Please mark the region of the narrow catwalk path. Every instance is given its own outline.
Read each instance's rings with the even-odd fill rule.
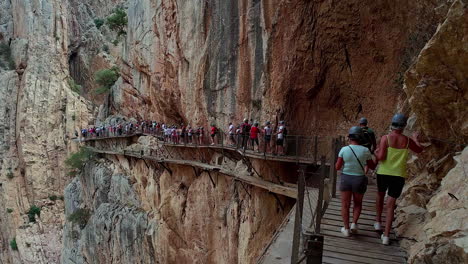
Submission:
[[[377,192],[377,187],[373,184],[369,184],[368,189],[364,197],[362,212],[358,223],[359,227],[359,233],[349,237],[343,237],[340,230],[343,225],[341,214],[341,198],[339,192],[336,198],[332,198],[322,219],[321,226],[321,232],[324,236],[324,240],[323,263],[334,264],[354,264],[358,263],[379,264],[383,264],[406,263],[405,254],[399,246],[399,243],[393,232],[390,236],[391,240],[388,246],[381,244],[380,233],[375,231],[373,225],[375,221],[375,199]],[[352,215],[352,205],[350,211],[350,224]],[[382,219],[385,223],[385,212]]]

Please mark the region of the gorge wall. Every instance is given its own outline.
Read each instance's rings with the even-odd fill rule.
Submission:
[[[411,130],[422,130],[428,148],[422,156],[411,161],[411,177],[402,199],[397,226],[399,234],[406,237],[411,263],[440,263],[450,255],[452,263],[462,263],[466,258],[466,223],[461,222],[445,225],[449,219],[466,219],[466,175],[464,171],[466,151],[460,154],[467,141],[467,19],[467,4],[465,0],[405,1],[279,1],[244,0],[240,1],[92,0],[6,0],[0,2],[0,42],[11,51],[11,57],[2,49],[0,69],[0,201],[4,206],[0,212],[0,260],[4,263],[82,263],[87,262],[120,263],[252,263],[286,213],[270,194],[255,188],[250,189],[251,198],[234,183],[220,176],[218,188],[213,188],[207,175],[195,176],[190,168],[172,166],[172,174],[156,165],[121,157],[101,157],[86,165],[83,173],[74,178],[68,176],[63,160],[79,146],[70,140],[79,128],[102,120],[109,114],[200,126],[215,123],[223,129],[229,121],[238,122],[245,117],[263,121],[286,120],[292,134],[344,135],[360,116],[366,116],[380,136],[387,131],[389,119],[398,108],[412,116]],[[127,34],[115,45],[116,34],[105,25],[97,29],[94,19],[108,17],[117,5],[124,6],[128,15]],[[113,66],[119,66],[120,77],[107,96],[95,94],[94,72]],[[65,219],[79,208],[89,209],[90,219],[83,228]],[[29,223],[26,213],[32,204],[42,208],[36,223]],[[83,86],[80,94],[72,92],[70,79]],[[253,164],[268,175],[270,164]],[[277,167],[283,177],[288,177],[287,168]],[[18,245],[18,252],[10,247],[14,237]],[[293,202],[282,198],[287,207]],[[457,154],[458,164],[452,160]]]

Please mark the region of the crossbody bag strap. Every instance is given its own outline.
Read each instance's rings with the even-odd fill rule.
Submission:
[[[363,172],[365,176],[365,171],[364,167],[361,163],[354,151],[351,147],[352,146],[348,146],[351,150],[359,164],[363,171]]]

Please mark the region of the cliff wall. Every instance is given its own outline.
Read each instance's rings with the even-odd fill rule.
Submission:
[[[466,215],[463,189],[454,190],[454,182],[467,182],[461,175],[464,154],[460,154],[458,166],[447,174],[456,165],[452,158],[466,143],[466,5],[465,1],[300,1],[219,0],[207,1],[147,0],[135,1],[105,0],[65,1],[51,0],[13,0],[0,2],[0,42],[9,47],[13,64],[2,54],[0,68],[0,202],[5,205],[0,214],[0,259],[5,263],[77,263],[87,260],[125,264],[131,259],[141,263],[156,262],[252,262],[284,215],[271,195],[253,188],[250,198],[233,183],[221,177],[219,186],[214,190],[206,174],[195,178],[192,169],[174,166],[172,176],[160,167],[131,159],[103,157],[87,165],[84,173],[72,180],[62,161],[79,146],[71,140],[78,129],[94,122],[99,111],[98,123],[109,114],[195,125],[215,123],[223,129],[229,121],[238,123],[244,116],[262,121],[287,120],[291,133],[324,135],[343,134],[361,116],[366,116],[380,136],[388,129],[388,120],[398,108],[413,116],[411,129],[422,130],[430,147],[420,159],[412,161],[412,176],[399,209],[399,233],[409,238],[410,263],[423,263],[437,254],[442,259],[456,251],[454,262],[466,257],[466,227],[459,223],[447,228],[440,223]],[[116,34],[105,25],[98,29],[94,19],[106,19],[117,5],[124,7],[128,16],[127,34],[114,45]],[[93,91],[98,87],[93,80],[96,70],[118,66],[121,76],[108,95],[96,95]],[[65,218],[78,208],[85,208],[93,212],[83,230]],[[274,168],[284,176],[291,172],[287,167],[256,164],[269,178]],[[37,223],[29,223],[26,213],[33,204],[42,207]],[[81,93],[72,92],[70,79],[83,86]],[[13,237],[18,244],[18,252],[10,247]],[[438,213],[441,207],[457,214]],[[448,191],[458,199],[449,198]],[[270,225],[263,225],[267,218]]]

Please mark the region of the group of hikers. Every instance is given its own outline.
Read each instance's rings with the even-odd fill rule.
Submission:
[[[358,222],[362,208],[362,203],[364,195],[367,189],[368,181],[367,175],[370,169],[374,171],[379,164],[376,174],[378,193],[376,199],[376,216],[374,226],[375,230],[383,233],[381,235],[382,244],[389,245],[389,236],[394,216],[395,203],[398,197],[401,195],[407,173],[406,169],[408,156],[410,150],[416,153],[422,152],[423,148],[419,142],[419,133],[414,133],[411,138],[402,134],[407,124],[407,118],[402,114],[397,114],[393,116],[391,123],[391,131],[389,134],[382,136],[378,145],[376,141],[375,134],[368,126],[368,122],[366,118],[361,118],[359,122],[359,126],[355,126],[350,129],[348,135],[349,145],[342,148],[339,153],[335,168],[342,171],[340,179],[339,189],[341,193],[342,206],[341,211],[344,226],[341,229],[341,233],[347,237],[358,232],[359,229]],[[384,206],[384,202],[386,191],[388,195],[386,205],[387,209],[385,225],[383,232],[382,231],[382,214]],[[349,212],[351,201],[353,201],[353,215],[351,225],[349,222]]]
[[[183,124],[179,126],[175,125],[170,125],[160,122],[147,120],[143,121],[127,122],[112,124],[103,124],[81,129],[81,138],[107,137],[127,135],[131,135],[138,132],[152,134],[160,136],[165,142],[176,144],[196,144],[201,145],[210,144],[212,145],[224,143],[225,139],[228,145],[244,149],[251,149],[255,151],[276,154],[281,155],[285,155],[285,139],[287,135],[287,129],[284,121],[279,121],[273,129],[270,121],[265,122],[264,127],[259,127],[259,123],[251,119],[245,118],[242,123],[235,126],[232,122],[228,124],[227,133],[222,132],[214,123],[210,127],[207,134],[203,126],[197,127],[187,126]],[[209,134],[209,144],[206,137]],[[76,135],[78,138],[78,131]]]
[[[340,150],[335,167],[341,174],[339,186],[342,202],[341,212],[344,225],[341,229],[341,233],[347,237],[358,232],[359,228],[358,222],[362,208],[362,201],[367,188],[369,170],[374,170],[378,167],[376,174],[378,193],[376,199],[376,216],[374,226],[374,230],[382,232],[381,239],[383,244],[389,245],[389,235],[393,220],[396,199],[401,195],[407,173],[406,168],[407,160],[410,150],[416,153],[422,152],[423,148],[419,142],[417,132],[411,138],[402,134],[407,124],[407,118],[402,114],[395,114],[391,122],[391,133],[382,136],[378,145],[376,139],[374,131],[368,127],[368,121],[365,117],[360,119],[359,126],[355,126],[350,129],[348,135],[349,144]],[[274,128],[268,120],[263,127],[259,127],[259,123],[245,117],[241,124],[236,125],[229,123],[226,133],[220,131],[213,123],[208,132],[211,145],[217,144],[226,140],[228,145],[260,151],[259,138],[262,138],[262,150],[269,153],[284,155],[285,138],[288,133],[284,121],[279,121]],[[98,126],[80,130],[83,138],[96,137],[106,137],[128,135],[138,132],[158,135],[165,142],[203,145],[208,143],[205,136],[205,129],[200,127],[168,125],[154,121],[140,121]],[[381,222],[385,196],[388,192],[385,228],[383,232]],[[352,200],[353,208],[352,223],[349,222],[349,211]]]

